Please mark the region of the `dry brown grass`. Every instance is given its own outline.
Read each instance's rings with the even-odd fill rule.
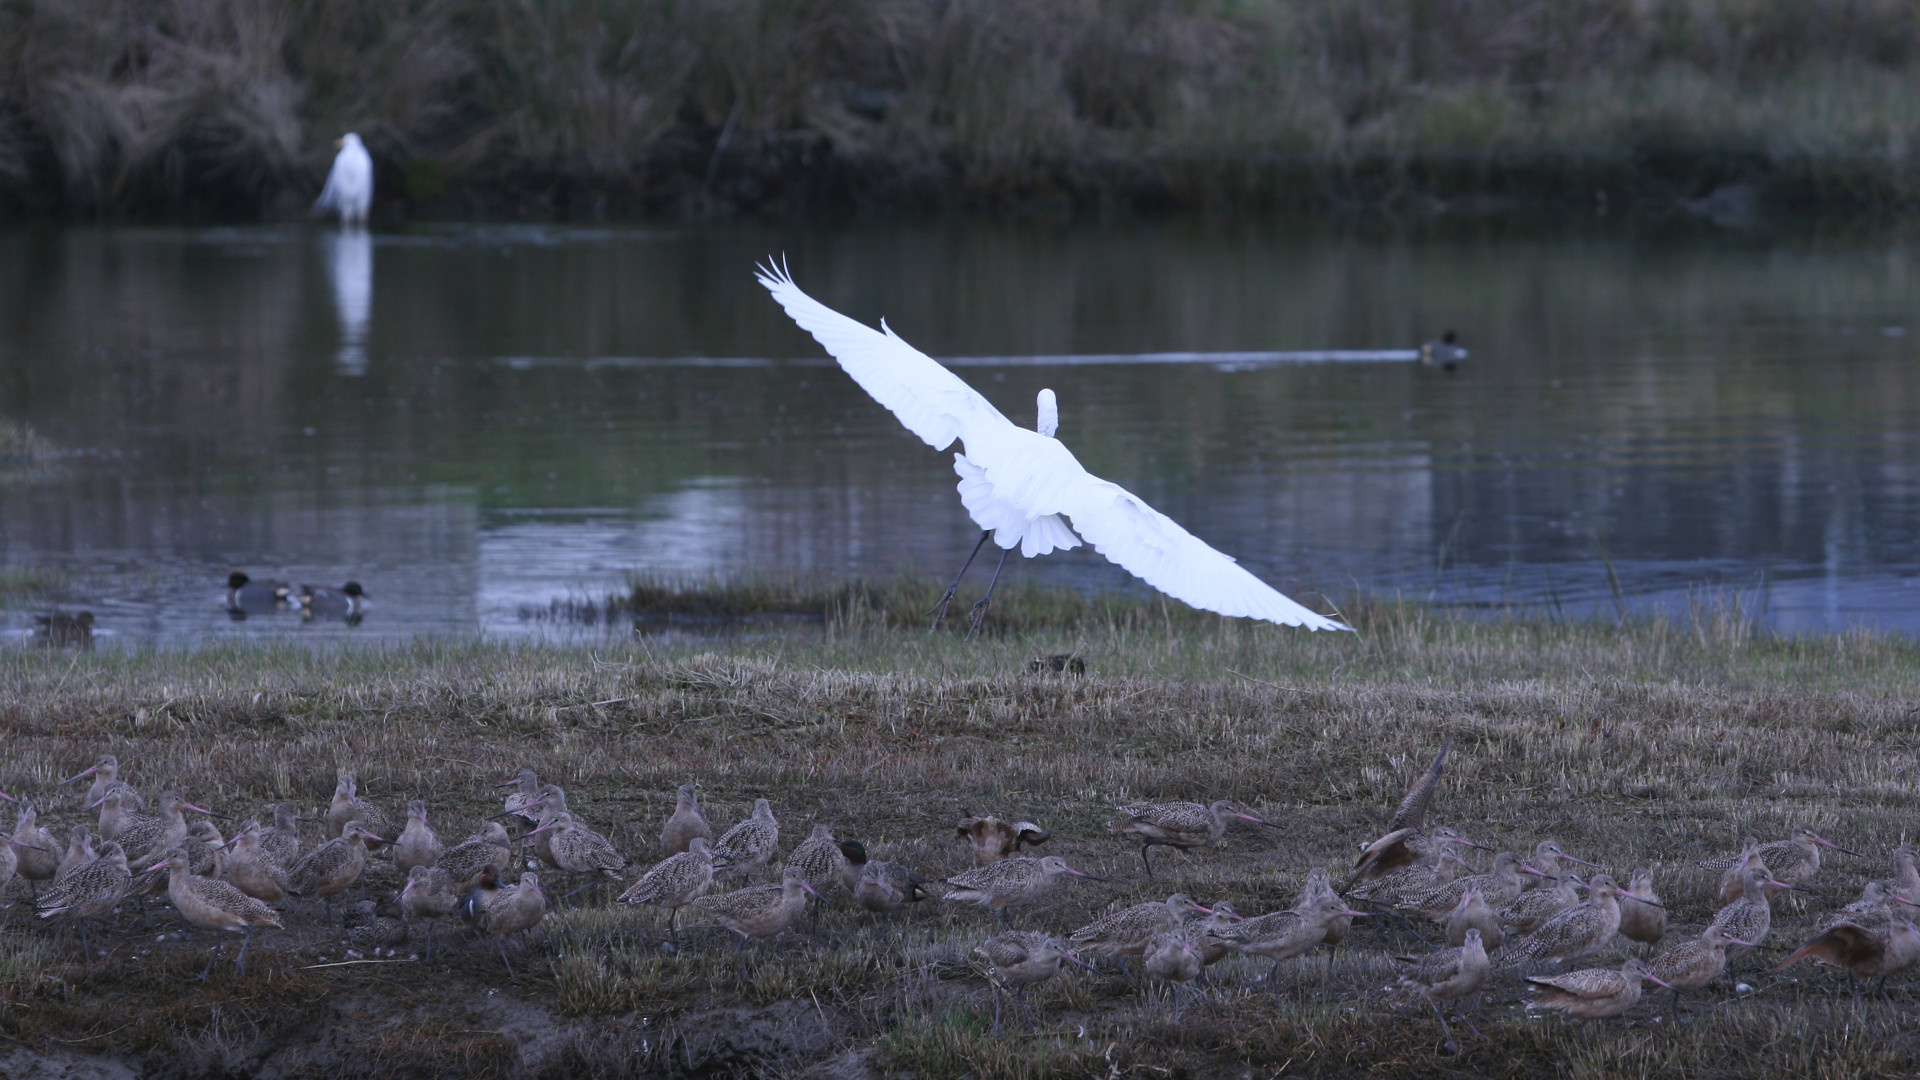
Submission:
[[[1060,203],[1214,207],[1489,194],[1590,200],[1597,188],[1665,204],[1745,181],[1782,200],[1845,205],[1913,202],[1920,15],[1899,0],[1233,0],[690,0],[332,0],[270,5],[224,0],[0,4],[0,205],[80,214],[183,213],[224,216],[295,212],[317,189],[334,135],[361,131],[383,166],[383,189],[414,208],[489,208],[583,215],[606,211],[819,210]]]
[[[676,784],[697,778],[715,821],[729,823],[770,797],[789,846],[820,820],[928,873],[953,873],[968,859],[950,827],[963,809],[1016,814],[1054,830],[1050,849],[1114,883],[1076,885],[1024,922],[1066,932],[1109,907],[1180,889],[1252,912],[1285,905],[1309,866],[1337,864],[1381,828],[1392,800],[1445,735],[1458,737],[1434,816],[1488,843],[1523,849],[1548,836],[1618,872],[1650,864],[1681,928],[1705,922],[1715,881],[1691,861],[1805,819],[1872,860],[1833,859],[1808,903],[1783,906],[1774,943],[1792,942],[1820,909],[1848,900],[1902,836],[1912,836],[1911,776],[1920,745],[1920,646],[1871,634],[1785,640],[1754,635],[1723,610],[1677,624],[1465,623],[1386,603],[1353,613],[1359,634],[1314,636],[1171,614],[1048,622],[974,643],[830,619],[824,627],[718,645],[618,642],[578,651],[432,642],[390,651],[210,650],[198,653],[0,654],[0,787],[45,798],[57,823],[77,817],[74,793],[52,784],[110,748],[146,790],[178,785],[200,804],[247,815],[285,797],[318,806],[341,767],[358,771],[363,793],[393,805],[421,796],[456,835],[498,805],[493,783],[525,764],[570,790],[573,805],[633,858],[649,862]],[[1459,1059],[1438,1058],[1430,1013],[1383,993],[1399,941],[1367,928],[1322,977],[1319,957],[1285,968],[1277,1004],[1258,964],[1226,965],[1182,1028],[1116,977],[1065,976],[1040,988],[1037,1033],[989,1037],[991,999],[966,954],[991,929],[980,913],[927,903],[898,919],[885,939],[848,909],[829,910],[816,937],[788,936],[750,957],[752,983],[740,984],[725,933],[683,918],[683,952],[663,954],[661,915],[589,906],[558,913],[513,956],[522,981],[509,985],[490,945],[446,932],[436,962],[308,969],[343,948],[305,904],[257,944],[248,977],[181,989],[203,962],[205,941],[156,943],[125,917],[96,935],[113,957],[83,966],[70,939],[15,913],[0,943],[0,1032],[45,1051],[82,1037],[92,1050],[191,1072],[259,1070],[276,1052],[333,1072],[429,1073],[435,1061],[468,1075],[789,1074],[851,1052],[889,1075],[1007,1077],[1242,1072],[1533,1075],[1911,1075],[1920,1055],[1908,1018],[1920,998],[1903,978],[1858,1010],[1834,977],[1805,968],[1777,978],[1744,968],[1753,995],[1705,994],[1677,1030],[1644,1006],[1626,1022],[1580,1028],[1525,1017],[1511,978],[1491,992]],[[1136,850],[1105,833],[1109,805],[1120,799],[1237,799],[1287,830],[1232,829],[1220,851],[1161,856],[1161,882],[1141,881]],[[1083,679],[1027,674],[1030,656],[1074,649],[1088,660]],[[376,894],[399,881],[382,867]]]

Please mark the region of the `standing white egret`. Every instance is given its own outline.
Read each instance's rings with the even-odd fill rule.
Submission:
[[[1050,388],[1039,391],[1037,431],[1019,428],[949,370],[903,341],[883,322],[877,331],[830,309],[800,290],[785,268],[767,264],[756,276],[799,326],[811,334],[866,391],[928,445],[939,451],[961,439],[965,451],[954,455],[962,503],[984,533],[932,614],[937,627],[965,572],[990,536],[1004,551],[985,596],[973,606],[969,637],[977,632],[1007,556],[1016,545],[1025,558],[1077,547],[1083,537],[1102,555],[1168,595],[1199,609],[1318,630],[1351,629],[1289,599],[1125,489],[1088,473],[1067,448],[1053,437],[1059,423],[1056,396]]]
[[[364,228],[372,205],[374,182],[374,169],[371,157],[357,133],[348,132],[336,144],[340,148],[321,193],[315,203],[316,212],[337,212],[343,226]]]

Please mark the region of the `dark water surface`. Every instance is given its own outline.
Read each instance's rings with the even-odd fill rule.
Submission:
[[[976,538],[954,491],[950,456],[926,449],[819,354],[751,280],[754,260],[784,251],[802,288],[939,356],[1003,358],[956,369],[1019,423],[1031,424],[1036,390],[1059,391],[1063,439],[1090,469],[1125,485],[1297,598],[1392,591],[1459,604],[1613,612],[1609,561],[1629,609],[1685,608],[1691,596],[1735,592],[1773,628],[1790,631],[1864,625],[1920,632],[1920,281],[1909,236],[1870,230],[1774,235],[1621,225],[1563,230],[1496,224],[1374,232],[1278,222],[1251,227],[1179,222],[1112,226],[968,224],[838,229],[477,226],[351,237],[316,229],[79,229],[0,233],[0,420],[26,424],[56,449],[46,464],[0,463],[0,582],[39,582],[0,592],[0,633],[16,637],[49,602],[92,609],[114,638],[180,644],[233,635],[404,637],[425,633],[543,633],[520,609],[617,588],[628,573],[882,575],[904,568],[950,573]],[[225,615],[220,584],[230,568],[301,582],[362,581],[374,602],[362,625]],[[1138,363],[1048,362],[1046,356],[1407,349],[1457,327],[1473,355],[1457,375],[1392,360],[1305,363],[1242,355]],[[1019,566],[1020,574],[1092,587],[1125,586],[1127,576],[1082,551]]]

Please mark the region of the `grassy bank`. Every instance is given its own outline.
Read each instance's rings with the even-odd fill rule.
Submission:
[[[697,779],[717,825],[743,818],[757,796],[773,800],[787,849],[817,821],[936,877],[967,863],[951,827],[964,809],[1020,816],[1054,831],[1047,850],[1113,882],[1076,884],[1024,923],[1065,933],[1108,908],[1181,890],[1252,913],[1286,905],[1310,866],[1340,864],[1381,829],[1394,800],[1444,736],[1457,737],[1434,817],[1494,846],[1528,849],[1546,836],[1618,873],[1649,864],[1682,938],[1710,917],[1716,880],[1692,861],[1807,819],[1869,860],[1833,859],[1805,903],[1783,902],[1770,945],[1797,945],[1817,911],[1848,901],[1913,826],[1910,792],[1920,740],[1920,645],[1876,636],[1758,638],[1730,613],[1616,626],[1458,621],[1384,604],[1352,613],[1358,634],[1310,635],[1201,619],[1044,618],[974,643],[829,616],[817,627],[720,643],[657,638],[573,650],[430,642],[388,651],[227,648],[196,652],[0,653],[0,787],[42,798],[56,827],[81,819],[77,791],[53,786],[109,748],[148,792],[175,785],[197,803],[244,817],[279,799],[322,805],[340,768],[358,771],[362,793],[391,806],[424,797],[443,835],[461,836],[499,805],[496,783],[524,765],[568,789],[571,805],[638,862],[651,862],[675,784]],[[1909,978],[1857,1009],[1832,973],[1740,971],[1754,991],[1736,996],[1724,985],[1695,998],[1679,1028],[1644,1005],[1625,1021],[1581,1028],[1526,1016],[1511,977],[1492,989],[1458,1058],[1440,1058],[1430,1012],[1382,991],[1407,940],[1365,927],[1323,974],[1319,955],[1285,967],[1276,1004],[1260,963],[1226,964],[1182,1025],[1119,977],[1063,976],[1040,988],[1037,1030],[990,1037],[991,994],[966,957],[993,929],[981,912],[921,903],[884,939],[850,909],[829,909],[815,936],[785,935],[740,983],[725,932],[682,918],[683,952],[665,955],[661,917],[594,904],[556,913],[514,954],[520,980],[510,983],[491,946],[443,926],[437,958],[345,964],[349,944],[306,903],[254,943],[247,974],[196,984],[207,936],[177,940],[171,911],[100,921],[88,964],[69,934],[26,918],[20,883],[0,941],[0,1053],[105,1057],[179,1075],[584,1076],[637,1074],[1018,1077],[1113,1075],[1486,1075],[1895,1076],[1920,1068]],[[1115,801],[1224,798],[1286,826],[1283,832],[1232,830],[1220,850],[1161,857],[1162,881],[1143,881],[1136,849],[1105,833]],[[1083,678],[1029,673],[1032,657],[1074,650],[1087,662]],[[371,895],[389,895],[399,878],[384,864],[372,872]]]
[[[1014,206],[1135,208],[1381,205],[1479,196],[1664,207],[1722,190],[1721,202],[1843,207],[1912,205],[1920,191],[1914,156],[1920,111],[1920,12],[1895,0],[1332,0],[1148,0],[982,3],[935,0],[329,0],[263,6],[238,0],[38,3],[0,2],[0,211],[14,215],[243,217],[295,214],[316,192],[336,134],[358,129],[380,162],[384,214],[814,213]]]

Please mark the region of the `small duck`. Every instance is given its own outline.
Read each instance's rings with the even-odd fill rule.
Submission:
[[[72,614],[56,611],[36,617],[36,632],[50,643],[59,646],[77,646],[83,649],[91,649],[93,642],[95,617],[89,610]]]
[[[1449,373],[1468,358],[1469,353],[1467,349],[1459,345],[1456,332],[1449,328],[1438,340],[1425,342],[1420,347],[1420,360],[1423,365],[1431,367],[1436,366]]]
[[[364,612],[365,589],[357,582],[348,580],[340,589],[302,585],[298,593],[298,598],[305,615],[345,619],[350,623],[358,622]]]
[[[229,612],[270,612],[286,605],[293,592],[292,586],[285,582],[276,580],[254,581],[244,572],[236,571],[228,576],[226,602]]]

